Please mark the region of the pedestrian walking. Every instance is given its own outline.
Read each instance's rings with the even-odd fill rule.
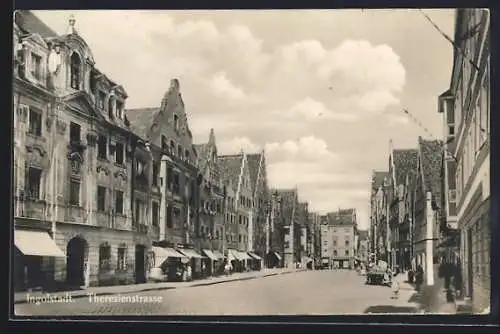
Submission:
[[[396,270],[392,278],[391,282],[391,286],[392,294],[391,299],[398,299],[399,297],[400,284],[400,280],[403,275],[400,274],[398,268],[396,268]]]

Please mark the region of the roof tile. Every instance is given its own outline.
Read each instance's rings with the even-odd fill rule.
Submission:
[[[418,156],[418,149],[395,149],[393,152],[394,165],[395,171],[395,180],[397,185],[404,184],[406,183],[406,177],[410,171],[414,170],[417,166]]]
[[[423,172],[425,192],[430,191],[437,205],[440,205],[441,201],[441,179],[442,181],[441,173],[443,145],[442,141],[436,140],[427,140],[419,138],[421,164]]]
[[[135,109],[126,109],[125,113],[130,125],[131,130],[137,135],[143,139],[148,139],[149,131],[153,123],[155,118],[159,111],[159,108],[137,108]]]

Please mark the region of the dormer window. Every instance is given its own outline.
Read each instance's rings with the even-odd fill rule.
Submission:
[[[30,72],[34,79],[35,79],[39,81],[41,80],[42,73],[41,75],[42,69],[42,59],[39,55],[32,53],[31,56]]]
[[[70,76],[71,84],[71,88],[78,90],[80,89],[80,85],[81,65],[81,60],[78,54],[74,52],[71,56],[70,61],[70,69],[71,71]]]
[[[178,131],[179,129],[179,123],[178,116],[176,115],[174,115],[174,127],[175,131]]]
[[[115,98],[112,96],[110,96],[108,102],[108,113],[109,117],[113,119],[115,114],[114,112],[115,106]]]
[[[176,152],[175,144],[173,140],[171,140],[170,143],[170,151],[172,155],[173,153],[173,156]]]
[[[98,97],[98,105],[100,109],[104,109],[105,107],[105,102],[106,96],[104,92],[100,91],[99,90]]]
[[[161,137],[161,147],[163,151],[168,151],[168,142],[165,136],[163,134]]]
[[[183,149],[181,145],[179,145],[177,150],[177,154],[179,158],[183,158]]]
[[[116,116],[120,119],[124,118],[123,117],[123,102],[121,101],[116,101]]]

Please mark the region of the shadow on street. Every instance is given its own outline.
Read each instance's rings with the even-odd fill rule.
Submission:
[[[377,305],[375,306],[371,306],[365,309],[364,313],[366,314],[371,313],[388,313],[392,314],[397,313],[415,313],[418,311],[417,308],[413,307],[396,306],[390,305]]]
[[[414,292],[410,298],[409,298],[408,302],[410,303],[414,303],[419,302],[419,295],[416,291],[415,294]]]

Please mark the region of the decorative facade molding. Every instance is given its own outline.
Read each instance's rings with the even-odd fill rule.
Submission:
[[[58,120],[56,122],[56,129],[58,133],[62,135],[65,134],[67,128],[67,124],[64,121]]]
[[[96,169],[96,171],[99,175],[100,172],[102,172],[107,176],[108,176],[110,172],[108,168],[106,166],[102,165],[98,165]]]

